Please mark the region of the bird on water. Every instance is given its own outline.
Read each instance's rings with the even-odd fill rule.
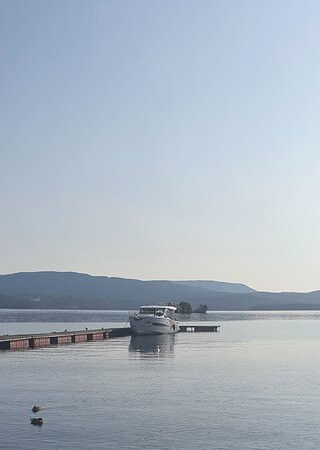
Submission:
[[[43,419],[41,418],[31,418],[30,421],[31,419],[31,424],[36,425],[42,425],[43,423]]]
[[[39,405],[35,405],[34,407],[33,405],[32,412],[34,412],[35,413],[40,411],[41,410],[41,406]]]

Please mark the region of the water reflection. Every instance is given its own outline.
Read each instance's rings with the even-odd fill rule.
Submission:
[[[174,355],[175,334],[163,334],[161,335],[142,335],[132,336],[130,341],[129,348],[129,352],[136,353],[143,357],[169,357]]]

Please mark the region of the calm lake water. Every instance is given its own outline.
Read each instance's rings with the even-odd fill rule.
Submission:
[[[220,333],[182,333],[174,336],[132,337],[18,352],[0,352],[1,385],[0,390],[0,449],[143,449],[147,450],[198,449],[320,449],[320,311],[279,312],[222,312],[190,317],[193,322],[204,320],[221,325]],[[127,320],[127,312],[111,311],[42,311],[0,310],[0,334],[80,329],[93,327],[124,326]],[[42,405],[41,415],[46,423],[41,427],[30,426],[31,407],[38,403]]]

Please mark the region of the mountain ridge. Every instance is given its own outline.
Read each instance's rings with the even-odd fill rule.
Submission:
[[[299,308],[314,309],[320,309],[320,291],[314,291],[307,293],[293,293],[287,292],[277,293],[256,291],[245,284],[224,282],[209,280],[188,280],[184,281],[152,280],[145,281],[141,280],[88,274],[70,271],[66,272],[52,271],[39,271],[37,272],[22,272],[0,275],[0,308],[37,308],[60,309],[135,309],[143,304],[158,302],[162,303],[186,301],[191,303],[195,307],[201,303],[207,304],[210,310],[295,309]]]

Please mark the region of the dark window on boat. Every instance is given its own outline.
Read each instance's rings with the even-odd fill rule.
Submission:
[[[150,314],[154,315],[155,310],[151,309],[143,308],[140,309],[140,314]]]
[[[162,316],[164,312],[164,309],[155,309],[141,308],[140,310],[140,314],[146,314],[151,315]]]

